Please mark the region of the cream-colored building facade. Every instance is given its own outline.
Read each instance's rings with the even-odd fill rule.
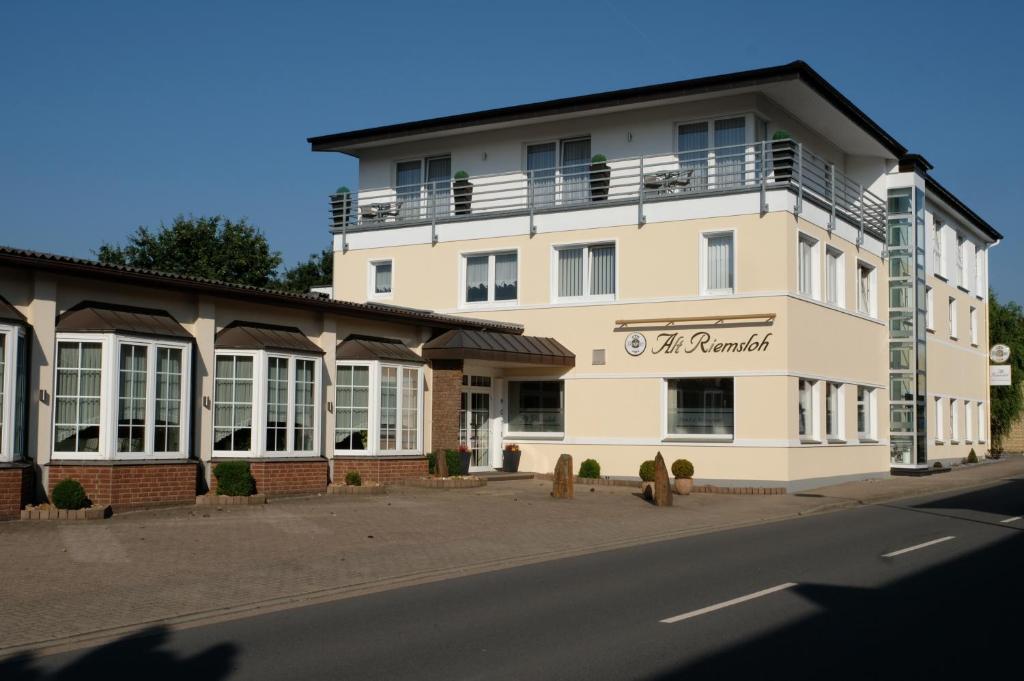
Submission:
[[[798,488],[925,468],[935,460],[961,459],[973,446],[981,456],[988,442],[987,251],[1001,235],[932,178],[929,164],[903,147],[804,63],[313,138],[313,149],[357,156],[361,188],[332,195],[335,249],[333,297],[371,301],[520,324],[530,336],[556,339],[576,356],[573,366],[527,365],[463,355],[459,441],[472,448],[477,469],[499,467],[504,444],[520,444],[525,470],[550,471],[560,453],[599,460],[604,475],[635,478],[640,463],[660,452],[669,460],[689,458],[703,484]]]

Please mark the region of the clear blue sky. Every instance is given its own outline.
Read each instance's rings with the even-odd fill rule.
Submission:
[[[354,159],[308,151],[307,136],[499,106],[805,60],[911,150],[924,154],[935,166],[934,176],[1008,237],[993,253],[992,284],[1003,296],[1024,302],[1024,240],[1018,237],[1024,181],[1024,93],[1024,44],[1020,32],[1024,13],[1019,2],[826,2],[632,3],[589,0],[570,2],[202,2],[62,2],[7,0],[0,9],[0,244],[88,257],[103,241],[120,241],[138,225],[156,226],[180,213],[244,216],[261,228],[290,264],[327,245],[327,194],[340,184],[356,185]]]

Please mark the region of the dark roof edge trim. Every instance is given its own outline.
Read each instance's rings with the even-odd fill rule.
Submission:
[[[1001,233],[966,205],[951,192],[929,175],[925,175],[925,187],[929,194],[934,194],[945,203],[968,219],[973,225],[995,241],[1001,240],[1005,237]]]

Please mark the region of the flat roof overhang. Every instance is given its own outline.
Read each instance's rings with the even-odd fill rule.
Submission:
[[[429,360],[442,359],[454,359],[484,361],[505,365],[575,367],[575,355],[555,339],[551,338],[466,330],[451,330],[423,345],[423,357]]]

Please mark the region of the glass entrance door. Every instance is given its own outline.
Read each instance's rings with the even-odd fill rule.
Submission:
[[[460,407],[460,442],[467,445],[472,453],[471,467],[490,467],[490,431],[491,427],[490,406],[491,378],[483,376],[464,376]]]

